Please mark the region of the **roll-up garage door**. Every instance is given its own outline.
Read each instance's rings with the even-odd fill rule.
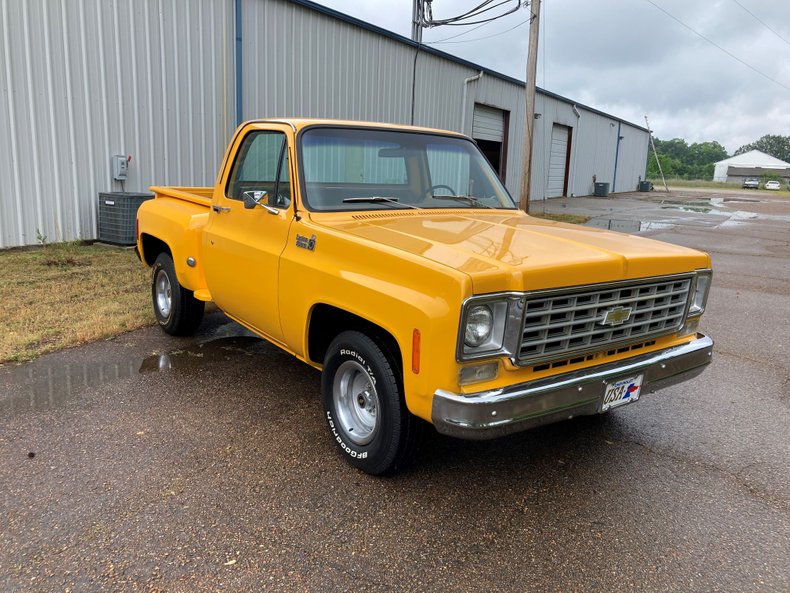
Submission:
[[[564,195],[567,169],[568,142],[569,140],[569,128],[565,126],[554,124],[552,128],[551,146],[549,158],[549,166],[547,183],[546,188],[546,197],[559,197]]]
[[[500,142],[504,142],[504,113],[502,110],[479,104],[475,104],[473,116],[473,131],[472,135],[473,139]]]
[[[503,110],[479,104],[474,104],[472,136],[487,159],[503,181],[505,180],[507,156],[507,142],[508,112]]]

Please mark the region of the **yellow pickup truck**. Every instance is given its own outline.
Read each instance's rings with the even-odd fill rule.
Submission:
[[[240,126],[229,145],[214,188],[152,187],[157,197],[144,203],[138,211],[137,251],[143,263],[152,268],[152,301],[157,320],[167,334],[193,333],[201,322],[205,302],[212,301],[229,317],[322,372],[322,400],[328,431],[343,456],[354,466],[373,475],[393,471],[412,458],[426,420],[443,434],[469,439],[486,439],[581,415],[601,413],[639,399],[644,394],[698,375],[711,360],[713,341],[697,331],[712,280],[709,255],[645,238],[533,218],[520,211],[472,139],[457,133],[413,127],[330,120],[279,119],[251,121]]]

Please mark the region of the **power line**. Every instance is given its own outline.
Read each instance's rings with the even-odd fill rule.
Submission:
[[[455,38],[465,35],[474,31],[490,23],[491,22],[487,22],[478,25],[468,30],[458,34],[442,39],[431,42],[426,43],[442,43]]]
[[[781,35],[747,8],[741,4],[738,0],[733,0],[733,1],[756,20],[760,23],[780,39],[787,44],[790,45],[790,42]]]
[[[465,43],[484,40],[490,39],[507,33],[532,21],[535,15],[531,13],[531,17],[510,28],[505,30],[488,36],[471,39],[456,41],[444,41],[424,42],[424,45],[435,44],[448,43],[452,44],[461,43]]]
[[[644,0],[695,34],[720,50],[743,65],[770,81],[787,90],[790,91],[790,87],[778,81],[741,59],[682,21],[651,0]]]
[[[418,16],[420,20],[420,25],[424,27],[432,27],[445,25],[456,26],[466,26],[474,24],[484,24],[505,16],[514,12],[521,8],[521,0],[485,0],[480,4],[465,13],[456,16],[443,19],[434,19],[432,12],[432,0],[416,0],[418,3]],[[476,18],[487,12],[494,10],[504,5],[511,4],[515,1],[515,6],[500,14],[480,20],[470,21],[469,19]]]

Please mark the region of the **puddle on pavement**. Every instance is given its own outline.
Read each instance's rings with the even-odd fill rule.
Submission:
[[[629,220],[609,219],[593,219],[587,222],[585,226],[588,226],[626,233],[634,233],[643,231],[664,229],[673,228],[674,224],[663,222],[633,221]]]
[[[665,204],[681,206],[700,207],[705,207],[710,205],[710,199],[694,200],[689,201],[679,200],[664,199],[659,201],[660,204]]]
[[[268,346],[266,342],[234,324],[228,324],[236,327],[225,328],[213,334],[231,333],[240,334],[214,338],[185,349],[147,356],[129,356],[119,361],[124,353],[113,352],[111,361],[87,361],[83,363],[62,363],[56,354],[17,366],[8,365],[0,370],[0,415],[44,410],[59,406],[74,398],[87,389],[148,373],[195,368],[209,361],[226,360],[241,356],[255,356],[262,353]]]
[[[661,209],[675,210],[692,213],[708,213],[714,208],[709,200],[696,200],[692,201],[670,200],[661,200],[659,203]]]
[[[708,204],[704,206],[686,205],[662,205],[660,209],[667,209],[676,210],[684,212],[697,213],[710,213],[714,208],[709,204]]]
[[[763,201],[758,199],[744,198],[721,198],[719,199],[715,198],[710,201],[713,203],[720,201],[720,203],[763,203]]]
[[[208,361],[225,360],[239,356],[252,356],[263,353],[267,346],[266,342],[259,338],[252,336],[237,336],[228,338],[222,338],[206,342],[187,349],[153,355],[145,358],[139,366],[139,373],[148,373],[166,371],[174,369],[193,369],[204,364]]]

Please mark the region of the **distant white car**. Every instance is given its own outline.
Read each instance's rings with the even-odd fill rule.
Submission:
[[[767,190],[779,190],[781,189],[781,185],[779,181],[772,180],[770,181],[765,182],[764,188]]]

